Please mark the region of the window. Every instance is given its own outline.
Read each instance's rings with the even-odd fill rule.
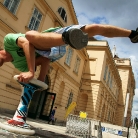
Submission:
[[[74,68],[74,72],[77,73],[78,73],[79,68],[81,59],[77,56]]]
[[[20,0],[5,0],[3,4],[6,8],[14,14],[16,13],[18,5],[19,5]]]
[[[106,80],[107,73],[108,67],[106,64],[104,75],[104,80]]]
[[[110,77],[110,86],[109,84],[111,90],[112,88],[112,77]]]
[[[118,97],[119,92],[118,91],[118,87],[116,90],[116,97]]]
[[[73,54],[73,50],[70,48],[68,48],[67,54],[66,57],[65,62],[69,67],[71,60],[71,58]]]
[[[108,113],[108,119],[106,120],[110,121],[110,110]]]
[[[35,8],[34,9],[30,22],[28,26],[30,30],[38,30],[39,25],[42,18],[42,14]]]
[[[67,109],[72,102],[73,98],[73,94],[74,93],[70,92],[67,104]]]
[[[67,22],[67,18],[66,11],[65,12],[64,8],[60,7],[58,10],[58,12],[63,20],[66,22]]]
[[[110,80],[110,73],[109,71],[108,76],[107,84],[109,84]]]
[[[112,123],[114,120],[114,113],[113,111],[112,118]]]

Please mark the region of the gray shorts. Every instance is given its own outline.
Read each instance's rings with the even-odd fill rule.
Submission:
[[[63,45],[54,47],[51,48],[51,51],[46,51],[36,50],[37,53],[44,57],[47,57],[48,58],[53,62],[61,58],[65,55],[66,51],[66,48],[67,44]],[[68,29],[76,28],[80,29],[81,28],[87,25],[71,25],[66,27],[55,29],[57,30],[51,31],[59,34],[62,34],[64,32],[70,30]]]

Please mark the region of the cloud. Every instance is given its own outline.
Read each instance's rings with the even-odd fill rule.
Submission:
[[[96,17],[92,19],[91,18],[91,22],[99,24],[108,24],[108,21],[105,17],[101,16],[102,17]]]
[[[136,56],[135,55],[131,55],[130,57],[133,68],[134,76],[136,80],[138,80],[138,60]],[[136,85],[137,87],[138,85],[138,84]],[[138,83],[137,81],[136,84],[137,83]],[[137,92],[138,92],[138,91],[137,90]],[[137,98],[138,100],[138,97]]]
[[[91,23],[90,19],[85,15],[87,14],[81,13],[77,15],[77,17],[80,25],[81,24],[87,24]]]
[[[135,95],[133,101],[132,115],[133,118],[138,117],[138,87],[135,91]]]

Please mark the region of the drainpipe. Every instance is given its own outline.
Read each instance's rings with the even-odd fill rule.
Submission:
[[[130,93],[127,93],[126,100],[125,109],[124,116],[123,125],[125,128],[126,124],[127,112],[128,110],[129,98]]]

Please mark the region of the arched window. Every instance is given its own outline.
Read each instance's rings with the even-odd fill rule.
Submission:
[[[65,8],[60,7],[58,10],[58,12],[63,20],[66,22],[67,22],[67,15],[65,10],[63,9]]]

